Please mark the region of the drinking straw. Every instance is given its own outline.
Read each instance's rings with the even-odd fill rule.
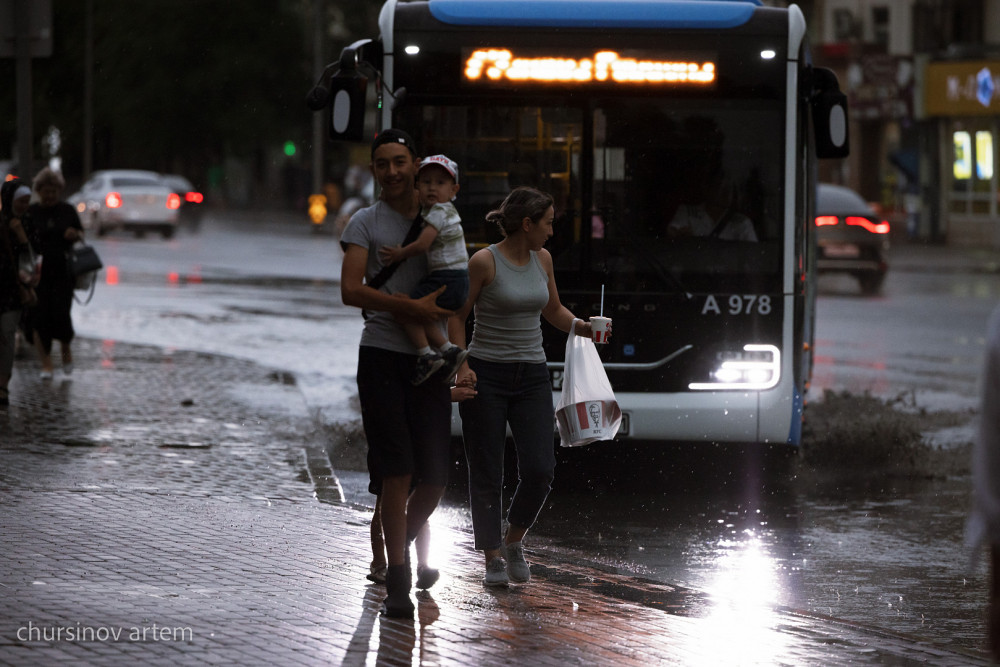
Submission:
[[[603,317],[603,311],[604,289],[605,287],[603,283],[601,289],[600,311],[600,316]]]

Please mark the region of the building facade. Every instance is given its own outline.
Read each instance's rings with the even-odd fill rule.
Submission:
[[[849,185],[879,207],[894,226],[894,235],[957,245],[986,245],[1000,248],[1000,178],[998,160],[1000,133],[1000,0],[819,0],[801,3],[809,19],[816,63],[835,70],[851,104],[852,156],[840,165],[821,165],[820,179]]]

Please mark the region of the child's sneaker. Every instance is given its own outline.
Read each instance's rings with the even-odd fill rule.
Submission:
[[[426,380],[446,363],[440,354],[432,352],[418,357],[412,378],[411,379],[411,384],[418,385],[422,383]]]
[[[442,353],[443,365],[443,372],[442,370],[443,381],[450,384],[455,379],[458,369],[465,360],[468,355],[468,351],[457,346],[453,346],[446,351]]]

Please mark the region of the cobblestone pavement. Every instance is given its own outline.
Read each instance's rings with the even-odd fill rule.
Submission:
[[[471,550],[471,536],[459,529],[435,526],[434,541],[443,579],[428,593],[419,594],[415,621],[382,619],[377,610],[385,590],[367,582],[369,509],[338,502],[337,481],[291,377],[229,358],[102,341],[78,340],[73,379],[38,380],[35,359],[19,359],[11,387],[12,405],[0,411],[0,596],[0,664],[264,664],[689,665],[988,664],[981,656],[957,653],[906,638],[784,609],[737,609],[714,603],[706,595],[566,561],[565,556],[527,548],[534,574],[532,583],[494,592],[481,586],[480,557]]]

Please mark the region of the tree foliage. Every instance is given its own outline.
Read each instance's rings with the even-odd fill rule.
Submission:
[[[182,172],[199,182],[210,166],[227,157],[245,160],[255,172],[282,141],[293,140],[303,147],[310,142],[312,117],[303,100],[313,81],[313,32],[314,2],[323,2],[324,30],[325,63],[357,34],[373,35],[381,0],[256,0],[247,3],[224,0],[53,0],[53,56],[32,61],[35,158],[47,157],[41,142],[49,127],[59,128],[64,171],[72,182],[83,170],[86,13],[88,5],[93,7],[93,168],[140,168]],[[10,119],[0,129],[0,159],[7,157],[16,144],[16,96],[14,59],[0,59],[0,77],[9,84],[0,88],[0,118]]]

